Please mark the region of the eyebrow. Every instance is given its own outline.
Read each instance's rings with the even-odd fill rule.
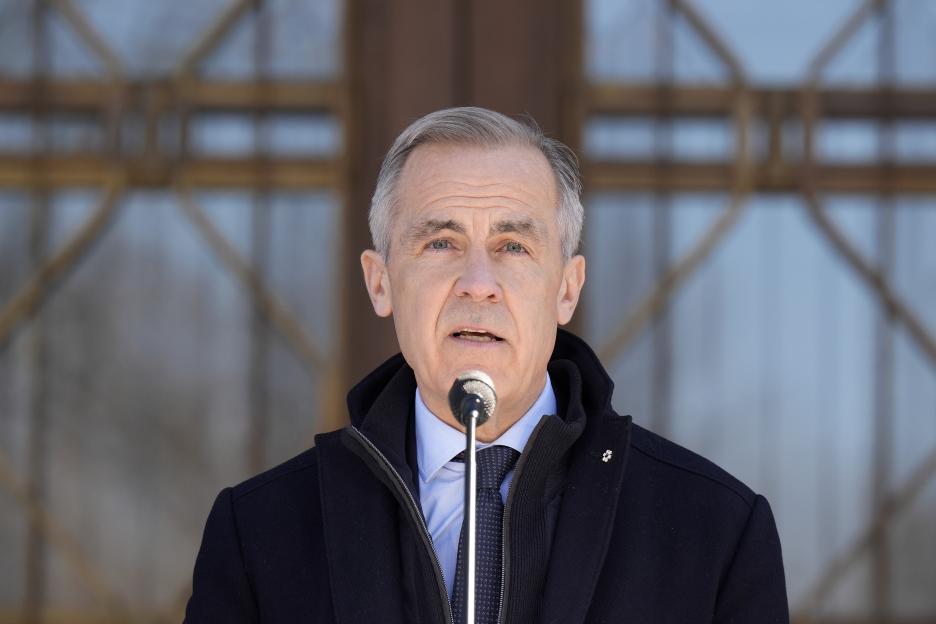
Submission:
[[[419,242],[447,230],[460,234],[465,235],[467,230],[461,223],[453,219],[442,220],[438,219],[426,219],[415,223],[408,227],[400,239],[405,244]],[[531,218],[499,220],[491,226],[490,234],[516,233],[538,242],[544,240],[543,229],[539,222]]]
[[[450,230],[460,234],[465,234],[466,230],[462,224],[452,219],[444,220],[428,219],[411,224],[401,237],[403,244],[407,243],[418,242],[446,230]]]
[[[538,222],[530,218],[521,218],[523,219],[505,220],[499,221],[492,226],[491,233],[516,233],[539,242],[543,239],[542,229]]]

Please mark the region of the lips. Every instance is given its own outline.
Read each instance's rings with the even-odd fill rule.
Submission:
[[[449,334],[454,338],[471,342],[486,343],[503,342],[503,338],[487,330],[474,328],[461,328]]]

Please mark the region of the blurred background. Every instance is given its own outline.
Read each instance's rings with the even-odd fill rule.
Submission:
[[[309,447],[316,432],[343,426],[346,389],[397,348],[391,323],[374,317],[359,275],[358,253],[370,244],[365,214],[381,157],[399,131],[419,115],[444,106],[475,104],[532,117],[580,153],[585,181],[588,284],[573,328],[595,346],[616,382],[615,407],[638,422],[714,460],[771,501],[782,538],[791,606],[797,622],[936,622],[936,7],[930,0],[288,0],[0,0],[0,622],[179,622],[205,518],[216,492]]]

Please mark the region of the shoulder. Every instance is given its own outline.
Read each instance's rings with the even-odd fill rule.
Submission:
[[[755,503],[757,496],[748,486],[711,461],[634,423],[632,427],[630,467],[657,482],[660,490],[686,496],[692,493],[691,499],[697,496],[710,496],[731,503],[747,513]]]
[[[318,479],[318,451],[313,447],[278,465],[246,480],[232,487],[230,493],[232,503],[238,507],[271,501],[284,502],[293,496],[306,497],[317,489]]]

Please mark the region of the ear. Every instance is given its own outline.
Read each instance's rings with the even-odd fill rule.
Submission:
[[[360,257],[366,287],[376,314],[381,317],[388,317],[392,312],[392,301],[388,271],[383,257],[374,250],[365,250]]]
[[[559,325],[566,325],[571,319],[577,306],[585,278],[585,258],[581,255],[576,255],[565,264],[557,300],[557,315]]]

